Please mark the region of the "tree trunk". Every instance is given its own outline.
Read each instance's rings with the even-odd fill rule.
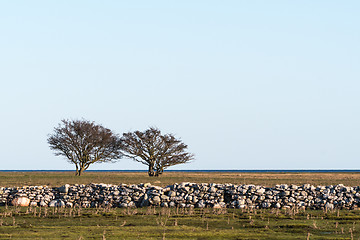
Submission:
[[[75,177],[76,176],[81,176],[81,175],[84,170],[83,168],[78,168],[80,169],[76,169]]]
[[[148,175],[151,177],[154,176],[154,167],[151,165],[149,165]]]
[[[78,171],[79,173],[79,168],[77,164],[75,164],[76,168],[75,176],[78,176],[79,175]]]
[[[161,167],[160,169],[156,169],[155,174],[154,176],[158,177],[159,176],[163,173],[163,169]]]

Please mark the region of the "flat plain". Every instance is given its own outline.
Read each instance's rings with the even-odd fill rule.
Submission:
[[[150,239],[360,239],[360,210],[335,210],[331,211],[290,209],[286,210],[242,209],[194,209],[172,208],[95,208],[91,209],[77,208],[57,208],[21,207],[1,206],[0,211],[0,239]],[[357,186],[360,182],[360,173],[247,173],[213,172],[209,173],[197,172],[165,172],[163,176],[156,178],[151,178],[142,172],[86,172],[80,177],[73,176],[74,172],[0,172],[0,186],[5,187],[32,185],[45,185],[56,187],[66,184],[108,183],[115,184],[125,183],[127,184],[150,183],[161,186],[183,182],[204,182],[246,184],[273,186],[277,184],[300,184],[309,183],[315,185],[335,185],[341,183],[348,186]]]
[[[355,186],[360,185],[360,173],[356,172],[346,172],[324,173],[319,172],[305,173],[268,172],[264,173],[250,173],[228,172],[165,172],[161,177],[148,177],[145,172],[86,172],[80,177],[74,175],[75,172],[0,172],[0,186],[5,187],[39,185],[46,185],[50,187],[58,187],[65,184],[83,184],[96,183],[119,184],[123,183],[130,184],[149,183],[163,187],[171,184],[184,182],[207,183],[221,183],[244,184],[251,184],[267,186],[274,186],[277,184],[292,184],[301,185],[307,183],[311,184],[315,186],[320,185],[334,185],[342,183],[347,186]]]

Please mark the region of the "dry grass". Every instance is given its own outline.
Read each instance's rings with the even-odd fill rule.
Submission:
[[[212,183],[254,184],[256,185],[273,186],[277,184],[293,184],[300,185],[305,183],[309,183],[315,185],[335,185],[341,183],[350,186],[356,186],[360,184],[360,173],[280,173],[242,173],[220,172],[166,172],[160,177],[148,177],[146,173],[142,172],[85,172],[83,176],[76,177],[73,172],[0,172],[0,186],[4,186],[8,187],[13,186],[39,185],[60,186],[67,183],[72,184],[104,183],[115,184],[125,183],[126,184],[136,184],[148,182],[155,185],[162,186],[183,182]]]

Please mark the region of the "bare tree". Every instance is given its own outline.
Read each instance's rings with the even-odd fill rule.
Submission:
[[[186,163],[194,159],[194,155],[193,154],[186,152],[187,146],[171,134],[161,135],[161,131],[156,128],[150,128],[143,132],[138,131],[132,132],[124,133],[121,139],[121,143],[123,155],[148,166],[148,176],[158,176],[163,173],[164,169],[174,165]]]
[[[120,149],[120,137],[112,132],[112,131],[102,126],[86,120],[62,120],[58,127],[54,128],[54,134],[50,135],[47,140],[51,149],[55,151],[55,156],[65,156],[69,162],[75,164],[76,168],[76,174],[74,175],[80,176],[84,170],[86,170],[92,163],[112,162],[122,157]]]

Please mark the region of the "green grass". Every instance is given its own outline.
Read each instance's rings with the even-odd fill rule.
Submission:
[[[329,212],[310,210],[303,211],[291,210],[259,210],[217,209],[146,208],[136,209],[121,209],[117,208],[103,209],[35,208],[0,207],[0,239],[115,239],[247,239],[306,239],[309,235],[311,239],[358,239],[360,235],[360,228],[359,211],[345,211],[345,210]]]
[[[158,208],[123,209],[119,208],[105,209],[53,208],[27,207],[23,208],[15,207],[0,207],[0,239],[147,239],[308,239],[360,239],[360,210],[343,210],[328,212],[317,210],[300,211],[296,210],[273,210],[203,209]],[[217,173],[179,173],[169,172],[158,178],[150,178],[144,173],[119,172],[101,173],[86,172],[80,177],[75,177],[72,172],[18,172],[14,173],[0,172],[0,186],[46,185],[56,187],[67,183],[72,184],[105,183],[118,184],[122,183],[135,184],[149,182],[155,185],[164,186],[185,181],[202,183],[207,182],[243,184],[254,184],[272,186],[282,183],[300,185],[306,183],[317,185],[333,185],[341,183],[350,186],[360,185],[360,173]]]

